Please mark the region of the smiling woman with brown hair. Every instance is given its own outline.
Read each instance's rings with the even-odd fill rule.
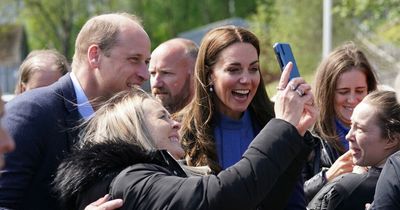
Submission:
[[[189,166],[209,166],[216,175],[220,170],[228,168],[238,162],[254,138],[261,130],[275,115],[272,104],[265,89],[260,66],[260,46],[258,38],[249,30],[234,26],[222,26],[209,31],[204,37],[200,46],[195,68],[195,94],[191,103],[180,113],[182,117],[182,143],[186,152],[185,160]],[[276,190],[272,193],[275,197],[269,204],[271,209],[283,209],[285,205],[292,209],[297,208],[304,209],[306,205],[301,177],[294,178],[302,168],[310,151],[305,151],[295,159],[299,162],[295,164],[287,172],[288,176],[278,184]],[[300,93],[310,92],[311,87],[305,83],[292,87]],[[302,78],[294,78],[293,81],[302,81]]]

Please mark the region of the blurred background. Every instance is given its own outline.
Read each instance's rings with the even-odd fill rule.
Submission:
[[[175,37],[186,37],[199,43],[204,33],[210,29],[221,25],[232,24],[246,27],[255,33],[260,39],[262,50],[261,59],[262,71],[269,95],[273,95],[276,81],[279,77],[280,71],[272,47],[275,42],[286,42],[290,43],[301,74],[310,84],[313,79],[313,72],[321,60],[329,51],[346,41],[352,40],[363,49],[377,71],[380,82],[388,86],[392,85],[394,76],[400,69],[400,0],[241,0],[0,0],[0,87],[4,93],[12,93],[14,89],[18,67],[29,51],[36,49],[51,48],[56,49],[65,55],[71,61],[74,50],[74,43],[76,36],[84,22],[91,16],[103,13],[116,12],[127,12],[137,15],[142,18],[144,27],[151,39],[153,48],[163,41]]]

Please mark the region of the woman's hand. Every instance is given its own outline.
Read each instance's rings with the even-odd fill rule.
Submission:
[[[328,181],[330,181],[337,177],[338,176],[343,174],[352,172],[354,165],[352,156],[349,150],[347,152],[340,156],[332,165],[325,174]]]
[[[277,119],[281,119],[286,121],[290,123],[296,127],[299,133],[303,136],[308,129],[314,124],[317,118],[318,114],[318,110],[314,103],[314,97],[311,91],[311,86],[306,83],[302,78],[294,78],[289,82],[289,78],[292,67],[292,63],[290,61],[282,73],[278,87],[277,86],[278,91],[275,103],[275,114]]]
[[[109,194],[106,194],[105,196],[90,204],[84,209],[87,210],[113,210],[119,208],[123,205],[123,203],[122,199],[116,199],[108,201],[110,197]]]

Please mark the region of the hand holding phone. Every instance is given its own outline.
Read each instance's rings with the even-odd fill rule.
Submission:
[[[281,69],[281,71],[283,71],[285,66],[290,62],[292,62],[293,65],[289,80],[296,77],[300,77],[300,76],[295,59],[294,58],[290,45],[287,43],[281,43],[277,42],[279,43],[275,43],[273,47],[276,56]]]

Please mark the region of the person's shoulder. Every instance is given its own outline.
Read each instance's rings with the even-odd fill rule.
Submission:
[[[72,85],[68,85],[67,80],[60,80],[48,86],[37,88],[27,91],[15,97],[10,101],[6,104],[6,108],[23,105],[33,105],[35,104],[39,106],[54,105],[54,100],[58,100],[63,97],[65,91],[67,90],[73,92],[74,90]],[[66,77],[65,74],[62,78]]]
[[[347,173],[337,177],[330,182],[330,186],[337,192],[342,195],[350,193],[362,182],[362,180],[366,178],[367,176],[367,174],[366,174]]]
[[[334,209],[338,206],[342,204],[342,201],[347,199],[353,190],[359,186],[363,176],[359,174],[349,173],[337,177],[323,187],[315,196],[309,203],[308,208],[311,209],[321,209],[322,206],[329,207],[326,209]]]
[[[359,188],[368,177],[368,173],[362,174],[352,173],[348,173],[337,177],[331,182],[335,183],[333,187],[334,187],[335,191],[339,194],[346,197],[351,195],[357,188]]]
[[[333,181],[338,183],[347,185],[349,183],[351,184],[352,181],[362,179],[366,177],[367,175],[367,173],[362,174],[354,173],[346,173],[333,179]]]
[[[54,95],[49,87],[41,87],[43,88],[39,88],[27,91],[22,94],[15,97],[14,99],[7,103],[5,107],[7,111],[6,112],[7,114],[11,114],[15,112],[19,112],[23,113],[26,112],[33,113],[37,112],[46,111],[46,107],[53,106],[55,105],[54,100],[55,99]]]
[[[126,188],[130,188],[141,186],[145,183],[151,179],[156,176],[160,179],[161,177],[170,176],[170,172],[164,167],[154,163],[148,163],[142,162],[144,163],[136,163],[129,166],[124,169],[117,174],[112,181],[110,185],[110,188],[113,192],[118,194],[126,191]]]
[[[28,113],[31,115],[34,113],[38,113],[48,111],[47,107],[53,104],[54,105],[52,101],[52,94],[50,94],[51,90],[47,87],[43,87],[27,91],[17,96],[6,104],[5,106],[6,112],[6,116],[9,115]]]
[[[395,174],[396,173],[399,179],[400,179],[400,151],[397,152],[390,156],[386,163],[384,168],[394,168],[390,170],[393,170]]]
[[[54,85],[34,89],[17,96],[12,100],[5,104],[6,113],[3,121],[8,121],[13,122],[17,118],[23,118],[30,121],[34,124],[37,120],[43,122],[47,121],[50,122],[57,118],[60,114],[65,112],[66,103],[73,103],[75,95],[72,93],[68,95],[61,91],[62,90],[57,91],[57,84],[52,84]],[[69,91],[75,91],[73,89]]]
[[[170,173],[166,168],[158,164],[149,162],[144,162],[142,163],[136,163],[132,165],[127,167],[123,170],[122,170],[118,176],[120,178],[133,174],[138,177],[137,175],[141,173],[146,174],[146,176],[152,173],[152,172],[157,173],[168,172],[168,174]]]
[[[397,165],[400,165],[400,151],[399,151],[395,153],[390,156],[389,159],[391,161],[397,163]]]

